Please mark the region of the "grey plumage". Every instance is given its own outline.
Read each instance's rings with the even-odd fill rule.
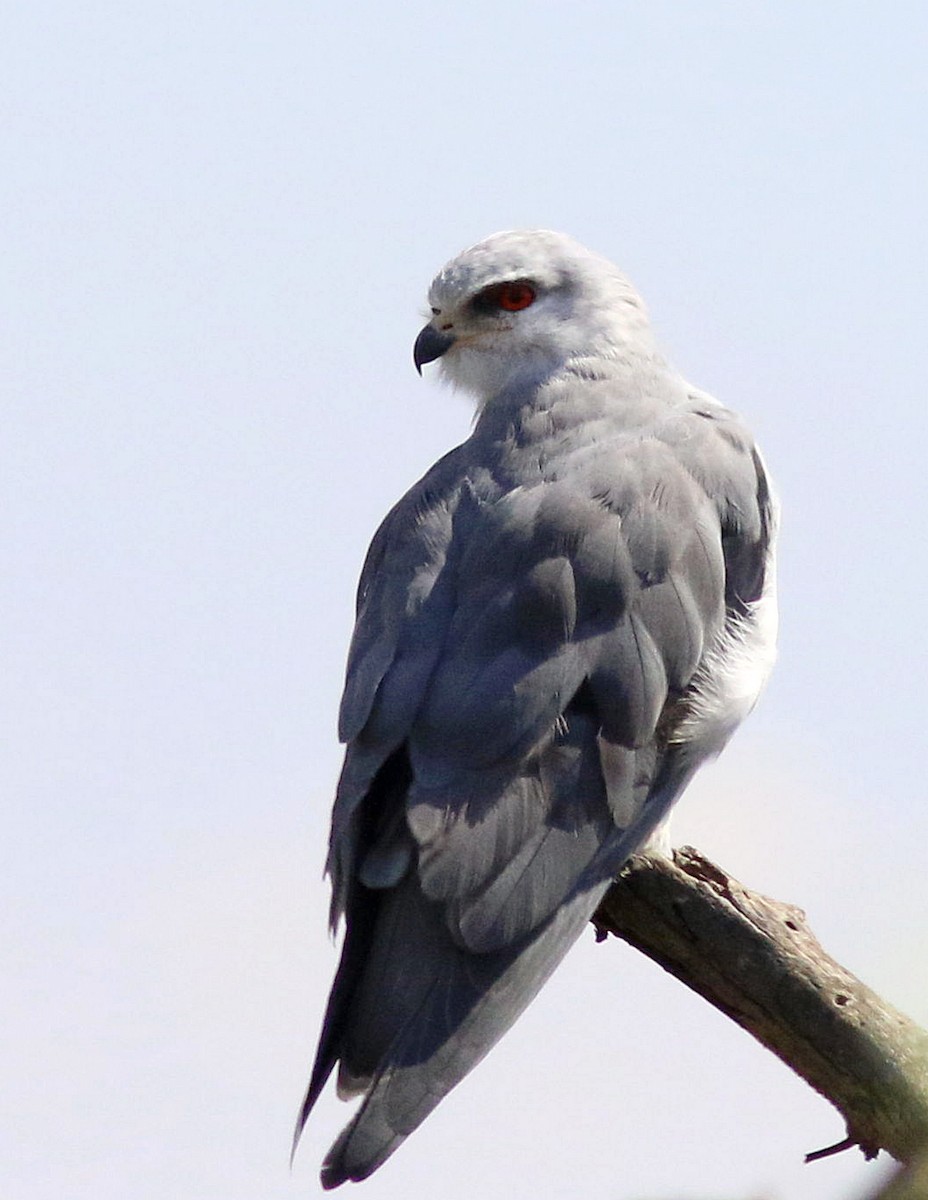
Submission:
[[[663,360],[653,341],[642,303],[617,268],[560,234],[531,231],[496,235],[458,256],[438,275],[429,295],[433,316],[416,345],[417,366],[438,356],[448,379],[477,393],[480,410],[471,438],[441,459],[389,514],[373,540],[362,574],[339,729],[348,749],[334,807],[328,869],[333,881],[332,922],[346,918],[345,942],[298,1131],[337,1062],[342,1094],[362,1093],[361,1108],[326,1157],[322,1182],[328,1187],[369,1176],[505,1032],[567,952],[625,859],[652,838],[697,767],[718,751],[754,702],[772,663],[775,626],[773,563],[776,512],[760,457],[739,418],[690,386]]]

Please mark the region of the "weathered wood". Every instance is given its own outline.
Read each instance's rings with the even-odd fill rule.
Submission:
[[[928,1034],[884,1001],[825,953],[811,932],[801,909],[755,894],[688,846],[668,858],[638,855],[625,868],[593,918],[601,937],[611,932],[635,946],[739,1024],[786,1063],[837,1108],[846,1121],[848,1140],[832,1150],[858,1145],[869,1158],[883,1148],[900,1162],[909,1162],[928,1145]]]
[[[928,1155],[921,1155],[915,1160],[902,1168],[876,1195],[872,1200],[928,1200]]]

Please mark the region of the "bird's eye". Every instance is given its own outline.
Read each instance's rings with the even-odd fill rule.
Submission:
[[[519,280],[491,285],[479,292],[475,299],[475,306],[484,311],[502,310],[509,312],[518,312],[528,307],[536,300],[536,290],[531,282],[524,280]]]

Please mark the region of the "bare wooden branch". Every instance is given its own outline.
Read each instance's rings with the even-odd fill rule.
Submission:
[[[872,1200],[925,1200],[928,1195],[928,1155],[923,1154],[900,1170],[876,1195]]]
[[[635,856],[608,893],[593,920],[602,937],[611,932],[635,946],[751,1033],[835,1106],[846,1121],[848,1140],[834,1148],[858,1145],[869,1158],[883,1148],[899,1161],[909,1162],[928,1145],[928,1034],[885,1002],[825,953],[807,926],[803,911],[752,892],[688,846],[669,859],[648,855]]]

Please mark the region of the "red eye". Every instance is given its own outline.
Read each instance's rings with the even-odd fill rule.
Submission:
[[[482,291],[477,298],[479,307],[485,309],[500,309],[510,312],[520,311],[530,306],[536,298],[536,292],[532,284],[526,281],[513,281],[490,286]]]
[[[497,291],[496,301],[499,307],[506,311],[514,312],[527,308],[534,302],[536,293],[533,287],[528,282],[513,282],[499,285]]]

